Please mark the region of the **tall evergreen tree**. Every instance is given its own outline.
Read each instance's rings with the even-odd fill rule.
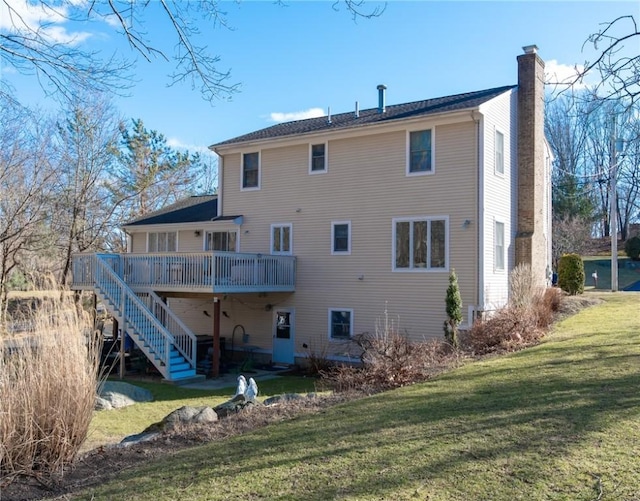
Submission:
[[[197,188],[199,179],[203,175],[205,168],[198,154],[177,151],[169,146],[164,135],[154,130],[146,129],[141,119],[134,119],[130,130],[123,123],[120,127],[121,140],[118,152],[119,165],[115,173],[115,182],[112,188],[113,203],[118,207],[118,216],[120,224],[158,209],[194,192]]]

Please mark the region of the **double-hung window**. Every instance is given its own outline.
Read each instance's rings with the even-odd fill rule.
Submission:
[[[504,174],[504,134],[499,131],[495,131],[495,172],[498,174]]]
[[[425,130],[408,132],[407,159],[407,175],[429,174],[433,172],[433,132],[431,128]]]
[[[260,188],[260,152],[254,152],[252,153],[246,153],[242,155],[242,190],[252,190]]]
[[[347,309],[331,308],[329,311],[329,338],[332,340],[343,340],[350,339],[353,335],[353,309]]]
[[[206,232],[205,243],[205,251],[222,251],[237,252],[237,232],[233,231],[221,231],[219,232]]]
[[[351,253],[351,225],[350,221],[336,221],[332,223],[331,229],[332,233],[331,238],[332,244],[331,253],[335,255],[338,254],[345,254],[347,255]]]
[[[310,162],[309,173],[312,174],[323,173],[327,171],[327,151],[326,142],[321,144],[316,144],[310,145]]]
[[[398,271],[446,271],[448,267],[448,217],[417,217],[404,219],[398,218],[393,220],[393,235],[394,239],[393,254],[393,270]]]
[[[271,224],[271,254],[278,255],[292,255],[292,225],[289,223],[285,224]]]
[[[495,270],[505,270],[505,227],[503,222],[495,221],[494,228],[495,226],[495,233],[494,237],[495,241]]]
[[[148,235],[148,252],[177,252],[177,232],[150,232]]]

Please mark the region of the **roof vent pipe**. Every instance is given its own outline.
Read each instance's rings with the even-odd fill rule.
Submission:
[[[359,118],[359,104],[357,100],[355,103],[355,118]]]
[[[331,124],[332,123],[331,114],[331,109],[332,108],[328,107],[327,118],[327,124]]]
[[[386,111],[385,100],[385,91],[387,88],[385,85],[381,84],[377,86],[378,94],[378,113],[383,113]]]

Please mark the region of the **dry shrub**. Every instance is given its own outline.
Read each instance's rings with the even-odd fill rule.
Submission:
[[[321,373],[324,385],[337,392],[354,391],[374,393],[423,381],[442,371],[456,362],[459,355],[446,344],[440,341],[414,342],[399,332],[385,311],[384,321],[377,323],[375,334],[365,333],[354,337],[353,341],[361,351],[361,365],[357,367],[348,365],[342,365]]]
[[[534,287],[531,281],[530,269],[527,265],[515,267],[510,276],[510,286],[511,296],[509,304],[487,319],[475,321],[465,341],[469,348],[476,354],[483,354],[501,351],[514,351],[536,343],[542,338],[552,323],[556,313],[560,308],[563,296],[562,291],[556,288],[543,289]]]
[[[505,351],[514,351],[533,344],[537,343],[544,334],[544,330],[538,327],[536,317],[530,309],[520,309],[507,306],[499,310],[486,320],[479,320],[474,323],[468,334],[467,342],[472,351],[476,354],[484,354]]]
[[[328,348],[326,344],[322,344],[319,348],[309,347],[305,345],[302,346],[307,349],[306,364],[306,370],[309,375],[313,376],[317,376],[331,369],[335,364],[328,358]]]
[[[65,467],[73,460],[86,437],[94,406],[97,388],[100,346],[93,337],[89,317],[78,311],[71,297],[67,296],[41,300],[28,318],[22,320],[29,329],[19,335],[6,333],[0,341],[0,475],[6,484],[20,475],[35,476],[44,483],[63,474]]]

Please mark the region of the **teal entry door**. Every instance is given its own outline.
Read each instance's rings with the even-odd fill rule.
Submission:
[[[281,309],[276,310],[274,314],[273,352],[272,359],[273,363],[294,364],[294,313],[293,309]]]

